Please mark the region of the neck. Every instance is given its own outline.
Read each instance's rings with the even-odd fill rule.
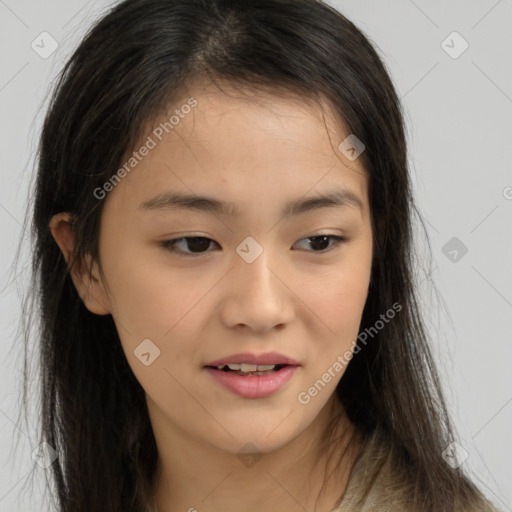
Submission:
[[[340,403],[333,397],[312,424],[301,434],[281,448],[269,453],[244,456],[223,452],[183,436],[164,439],[156,436],[159,455],[157,478],[157,490],[155,498],[158,512],[212,512],[220,510],[236,510],[242,507],[245,512],[260,512],[271,510],[331,512],[346,490],[353,464],[360,447],[360,437],[346,416]],[[338,418],[331,432],[326,432],[329,421]]]

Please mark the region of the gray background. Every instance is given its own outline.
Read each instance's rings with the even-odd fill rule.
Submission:
[[[512,355],[512,146],[511,142],[512,88],[512,0],[452,1],[389,0],[383,1],[330,1],[373,41],[389,69],[404,104],[408,133],[410,166],[417,202],[425,219],[433,254],[433,262],[419,260],[418,273],[426,314],[454,420],[460,435],[460,443],[469,455],[464,465],[486,494],[503,510],[512,511],[512,373],[509,368]],[[19,421],[20,343],[15,334],[21,313],[20,297],[26,280],[25,273],[10,272],[22,228],[32,174],[35,147],[50,83],[88,27],[110,4],[104,1],[68,0],[0,0],[0,164],[0,225],[2,236],[0,287],[0,326],[3,337],[0,366],[0,511],[41,511],[44,470],[30,457],[37,444],[34,439],[35,411],[30,426]],[[60,45],[48,59],[41,58],[30,46],[46,30]],[[448,36],[456,30],[470,46],[454,59],[443,48],[455,53],[462,48],[461,41]],[[422,275],[430,274],[436,283],[439,297],[428,288]],[[27,245],[23,246],[21,270],[26,269]],[[15,431],[21,436],[17,451],[12,446]],[[26,480],[33,466],[36,470],[34,481]],[[424,246],[419,244],[419,255],[424,254]]]

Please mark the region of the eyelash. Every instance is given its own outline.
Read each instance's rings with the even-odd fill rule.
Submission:
[[[199,257],[204,254],[212,251],[206,251],[193,253],[179,250],[174,247],[177,242],[190,239],[197,239],[208,240],[214,243],[214,240],[200,236],[187,236],[161,242],[161,246],[170,252],[175,253],[181,257]],[[312,253],[326,254],[341,244],[349,240],[345,237],[328,234],[319,234],[304,238],[299,241],[317,238],[328,238],[334,240],[334,243],[329,246],[329,248],[318,251],[307,251]]]

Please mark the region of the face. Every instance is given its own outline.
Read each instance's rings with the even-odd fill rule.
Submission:
[[[250,440],[262,452],[276,450],[306,430],[326,408],[346,367],[338,362],[356,339],[369,286],[372,254],[372,237],[366,175],[360,160],[350,161],[336,148],[347,137],[329,120],[328,134],[320,110],[295,100],[259,95],[257,101],[229,97],[214,89],[205,89],[193,95],[196,103],[185,97],[178,113],[168,134],[156,128],[173,114],[162,115],[139,146],[151,147],[107,195],[102,215],[99,245],[100,262],[106,285],[105,300],[115,321],[128,362],[145,391],[153,426],[183,433],[197,441],[234,454]],[[207,367],[228,361],[235,363],[288,364],[271,375],[240,375]],[[316,196],[338,192],[339,205],[307,202]],[[180,205],[170,200],[175,194],[192,195],[195,207]],[[308,392],[320,378],[323,384]],[[200,197],[214,202],[196,201]]]

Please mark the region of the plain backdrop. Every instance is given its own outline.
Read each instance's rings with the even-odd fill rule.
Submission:
[[[451,411],[463,446],[469,455],[463,464],[485,493],[504,511],[512,511],[512,374],[511,369],[512,349],[512,1],[340,0],[330,2],[351,20],[373,41],[389,70],[403,102],[408,134],[410,167],[416,200],[426,225],[431,244],[433,259],[431,268],[418,268],[434,280],[439,297],[425,286],[428,279],[419,279],[423,302]],[[1,230],[0,275],[0,348],[0,512],[41,512],[45,470],[36,464],[31,455],[37,444],[34,436],[35,412],[28,426],[19,420],[19,394],[21,379],[21,342],[16,336],[27,272],[27,246],[16,274],[11,268],[24,223],[28,189],[33,181],[33,159],[50,84],[86,30],[99,15],[108,9],[109,2],[78,0],[0,0],[0,226]],[[46,59],[31,45],[43,38],[46,31],[59,47]],[[15,432],[20,436],[20,445],[15,451],[12,446]],[[30,392],[37,398],[37,387]]]

